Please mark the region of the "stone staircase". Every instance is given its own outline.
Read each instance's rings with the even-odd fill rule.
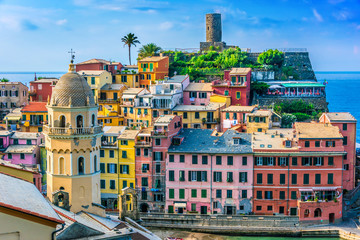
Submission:
[[[360,185],[359,185],[345,195],[344,196],[344,217],[347,218],[352,218],[356,217],[360,215]]]

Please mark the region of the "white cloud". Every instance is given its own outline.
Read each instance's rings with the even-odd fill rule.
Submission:
[[[171,22],[164,22],[160,24],[159,27],[160,30],[171,30],[169,29],[173,28],[174,24]]]
[[[333,15],[336,19],[340,21],[344,21],[350,18],[352,16],[350,16],[351,14],[347,11],[345,10],[341,10],[343,11],[340,11],[333,13]]]
[[[323,22],[323,18],[322,17],[315,8],[314,10],[313,8],[313,14],[317,21],[322,22]]]
[[[60,25],[59,26],[63,25],[67,23],[67,19],[63,19],[56,21],[56,25]]]

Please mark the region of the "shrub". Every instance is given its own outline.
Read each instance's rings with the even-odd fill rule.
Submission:
[[[264,52],[259,55],[257,60],[258,62],[259,63],[263,65],[269,65],[276,66],[280,67],[282,65],[284,58],[284,53],[277,50],[278,49],[274,50],[270,49]]]
[[[296,117],[292,114],[287,114],[287,113],[282,115],[281,123],[281,127],[285,128],[289,128],[293,126],[291,125],[296,121]]]
[[[257,94],[261,95],[265,94],[268,90],[269,86],[267,83],[258,81],[255,81],[251,83],[251,90],[256,92]]]
[[[292,114],[296,117],[297,121],[302,122],[308,120],[312,118],[310,115],[303,113],[294,113]]]

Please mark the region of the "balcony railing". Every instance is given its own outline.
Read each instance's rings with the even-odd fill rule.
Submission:
[[[102,129],[102,127],[100,126],[91,127],[75,128],[68,128],[54,127],[44,126],[44,133],[51,135],[87,135],[101,133]]]
[[[139,147],[144,146],[151,146],[151,142],[143,141],[138,141],[138,143],[137,141],[135,145],[137,146],[141,146]]]
[[[120,103],[121,101],[121,99],[99,99],[99,101],[98,99],[99,103]]]

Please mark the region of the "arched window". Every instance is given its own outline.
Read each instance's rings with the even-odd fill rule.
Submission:
[[[320,208],[316,208],[314,212],[314,217],[321,217],[322,213]]]
[[[310,213],[309,209],[305,209],[304,214],[305,219],[306,218],[309,217]]]
[[[64,173],[65,175],[65,161],[63,157],[62,156],[59,160],[59,174],[63,175]]]
[[[94,159],[94,172],[97,172],[97,164],[98,166],[97,161],[97,157],[95,154]]]
[[[82,128],[83,126],[83,116],[82,115],[78,115],[76,119],[76,127],[78,128]]]
[[[66,124],[66,119],[64,115],[62,115],[61,114],[60,119],[59,127],[64,128]]]
[[[82,157],[81,156],[78,160],[78,174],[81,175],[85,173],[84,158]]]
[[[92,126],[95,126],[95,120],[96,122],[95,115],[95,114],[92,114]]]

